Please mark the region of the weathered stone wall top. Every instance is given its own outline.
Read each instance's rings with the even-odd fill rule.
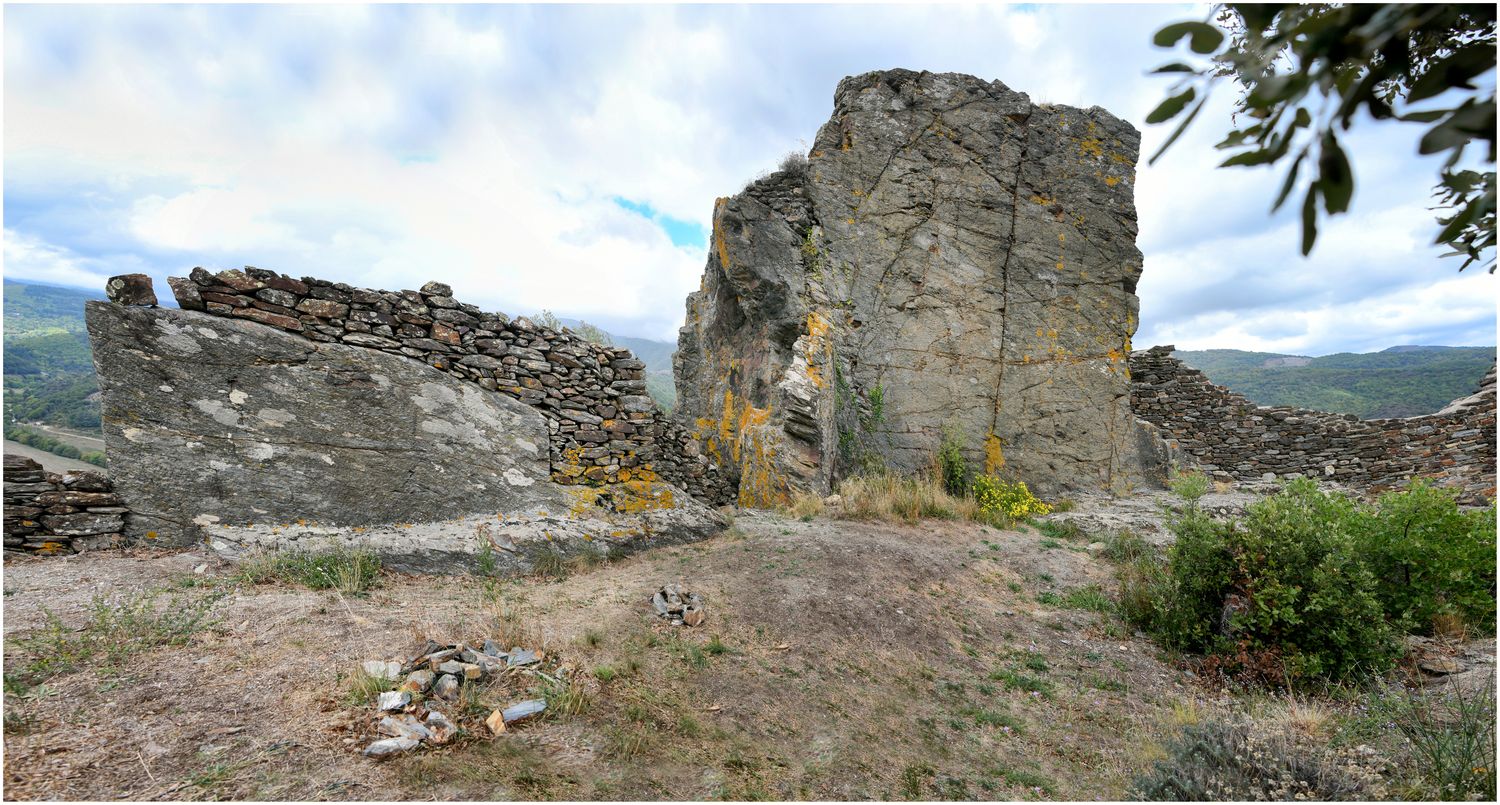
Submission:
[[[1285,477],[1298,475],[1328,479],[1374,494],[1397,487],[1414,478],[1431,479],[1434,483],[1459,489],[1461,502],[1478,505],[1494,499],[1496,482],[1496,375],[1493,367],[1473,395],[1457,400],[1438,413],[1410,418],[1361,420],[1356,417],[1289,407],[1263,407],[1208,381],[1201,371],[1189,367],[1171,356],[1171,345],[1131,353],[1132,403],[1137,415],[1158,426],[1193,463],[1222,479],[1255,480],[1270,475]]]
[[[659,477],[715,504],[733,498],[727,482],[682,429],[672,426],[646,393],[643,363],[628,350],[595,344],[568,332],[540,327],[523,316],[514,319],[457,301],[450,286],[432,281],[420,289],[395,292],[365,289],[308,277],[297,279],[257,268],[211,272],[198,268],[187,278],[168,279],[181,308],[246,320],[302,335],[307,340],[369,348],[421,361],[436,369],[523,402],[547,417],[553,481],[566,485],[648,484]]]

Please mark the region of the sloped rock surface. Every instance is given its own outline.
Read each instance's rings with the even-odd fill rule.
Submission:
[[[946,427],[957,435],[975,467],[1024,479],[1041,491],[1111,489],[1141,481],[1156,471],[1129,407],[1128,357],[1138,309],[1135,287],[1141,266],[1132,188],[1140,135],[1108,111],[1033,104],[1023,93],[969,76],[893,70],[846,78],[836,90],[834,115],[819,131],[805,167],[794,162],[716,205],[713,239],[701,290],[690,297],[677,360],[678,411],[723,465],[739,473],[740,503],[758,505],[780,502],[791,488],[826,492],[835,479],[873,463],[907,472],[927,467]]]
[[[595,516],[595,489],[564,489],[550,482],[547,423],[534,408],[403,357],[340,344],[315,342],[248,322],[193,312],[89,303],[86,315],[103,396],[104,430],[116,491],[132,507],[126,535],[173,545],[205,540],[223,552],[322,541],[374,547],[413,568],[451,567],[487,548],[489,527],[515,530],[496,542],[517,560],[497,564],[525,570],[524,545],[549,542],[545,518]],[[680,493],[653,496],[653,501],[672,501],[668,511],[643,511],[634,520],[650,517],[664,539],[705,537],[719,526],[719,516]],[[623,533],[603,520],[597,528],[572,527],[580,541],[596,532]],[[482,512],[490,525],[473,520],[458,529],[440,525]]]

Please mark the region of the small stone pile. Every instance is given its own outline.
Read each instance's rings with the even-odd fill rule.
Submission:
[[[699,593],[683,593],[678,584],[670,583],[658,590],[652,597],[652,605],[659,616],[667,620],[673,625],[697,626],[703,623],[705,616],[703,600]]]
[[[130,511],[113,492],[110,482],[102,473],[80,470],[60,474],[46,472],[36,461],[19,455],[5,454],[4,459],[4,550],[48,555],[65,554],[115,546],[123,543],[124,516]]]
[[[443,645],[429,639],[400,661],[370,660],[361,665],[365,673],[375,678],[400,684],[378,697],[375,729],[388,737],[374,741],[362,751],[365,756],[382,760],[411,750],[425,743],[437,747],[448,743],[460,732],[459,724],[435,708],[438,703],[457,703],[463,687],[523,674],[555,681],[565,672],[557,668],[552,675],[541,670],[544,652],[517,647],[506,650],[492,640],[484,639],[477,649],[465,643]],[[491,713],[483,723],[492,735],[501,735],[511,725],[541,714],[546,708],[545,699],[525,699]]]

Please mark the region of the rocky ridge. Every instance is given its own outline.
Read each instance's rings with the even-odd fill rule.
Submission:
[[[1158,475],[1160,457],[1130,411],[1127,361],[1138,308],[1134,288],[1141,269],[1132,196],[1139,135],[1130,125],[1102,109],[1039,105],[1002,84],[963,75],[890,70],[846,78],[836,90],[833,116],[818,132],[810,153],[715,205],[712,241],[701,289],[689,297],[675,365],[680,420],[738,483],[738,500],[747,506],[781,502],[796,488],[828,493],[836,479],[874,464],[901,471],[925,469],[946,431],[960,442],[973,465],[1023,479],[1044,493],[1123,487]]]

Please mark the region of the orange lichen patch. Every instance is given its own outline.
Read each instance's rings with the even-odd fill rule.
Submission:
[[[718,432],[721,442],[732,444],[735,452],[736,460],[738,460],[738,449],[737,440],[733,431],[734,401],[732,390],[725,388],[721,416],[718,426]]]
[[[995,433],[991,432],[987,436],[985,442],[985,474],[994,474],[1003,469],[1005,462],[1003,451],[1003,442]]]
[[[1107,186],[1113,187],[1121,182],[1123,180],[1119,177],[1111,176],[1106,176],[1104,180]]]
[[[1030,202],[1043,206],[1049,206],[1055,203],[1055,198],[1042,194],[1033,194],[1030,198]]]
[[[721,267],[727,270],[731,265],[727,247],[723,236],[724,228],[719,220],[727,201],[727,197],[721,197],[715,200],[713,229],[716,252],[720,260]]]
[[[566,493],[574,499],[568,515],[575,518],[581,517],[598,505],[599,499],[603,492],[601,488],[585,486],[570,486],[565,488]]]
[[[808,378],[819,390],[825,387],[820,360],[824,352],[831,353],[831,344],[827,337],[831,327],[830,322],[816,311],[810,311],[807,316],[807,336],[804,357],[806,361]]]
[[[1099,138],[1090,137],[1079,140],[1078,143],[1080,152],[1083,156],[1097,158],[1103,158],[1103,151],[1101,141]]]

